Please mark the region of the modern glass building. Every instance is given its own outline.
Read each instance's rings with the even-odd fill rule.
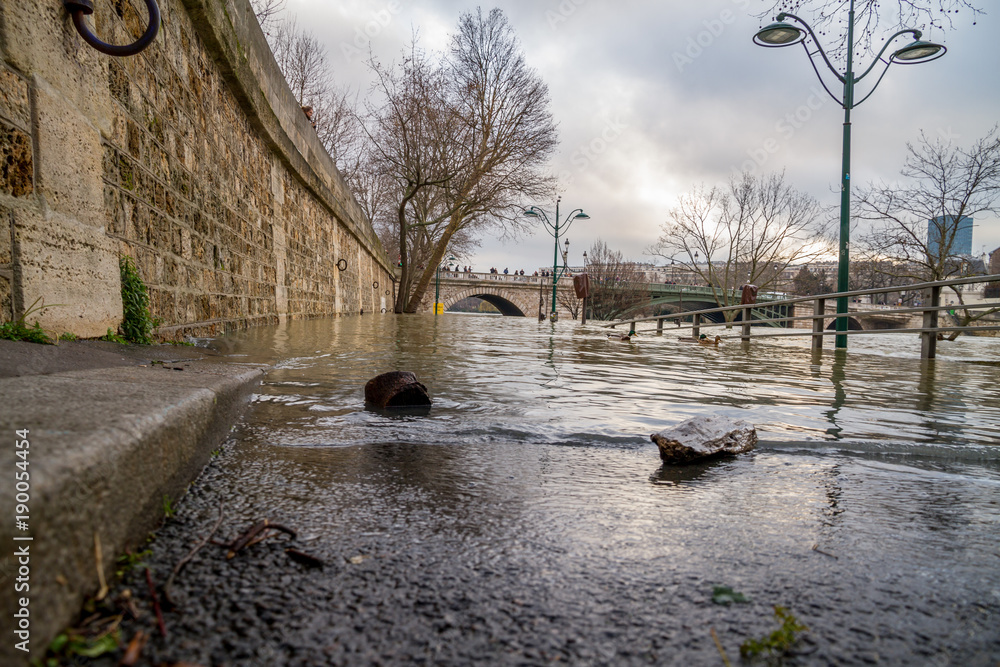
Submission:
[[[937,256],[942,237],[946,240],[951,239],[951,246],[947,256],[972,255],[973,218],[964,216],[959,219],[956,230],[953,216],[939,216],[928,221],[928,249],[931,255]]]

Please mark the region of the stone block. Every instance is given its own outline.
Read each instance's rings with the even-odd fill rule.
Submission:
[[[116,329],[122,318],[119,272],[115,244],[101,229],[79,223],[73,218],[53,212],[46,215],[24,210],[14,211],[14,234],[19,247],[21,282],[25,307],[35,302],[53,305],[37,318],[44,328],[57,334],[69,332],[81,337],[98,337],[104,335],[108,328]]]
[[[77,34],[71,18],[62,3],[50,0],[17,0],[4,10],[3,40],[5,57],[13,68],[31,78],[35,77],[46,81],[69,100],[69,105],[74,107],[103,133],[110,132],[112,116],[107,88],[101,84],[106,78],[107,58],[85,43]],[[112,11],[107,3],[99,2],[94,4],[99,15]]]
[[[13,316],[12,282],[10,272],[4,269],[0,268],[0,323],[12,321]]]
[[[5,269],[10,269],[12,260],[12,215],[10,211],[0,206],[0,270]]]
[[[4,67],[0,66],[0,116],[23,130],[29,130],[31,122],[30,117],[30,109],[28,85],[27,81]]]
[[[100,228],[104,227],[102,167],[104,151],[99,130],[57,90],[37,76],[34,81],[36,92],[38,123],[37,133],[38,177],[36,189],[52,209],[75,217],[81,222]]]
[[[0,120],[0,193],[18,197],[26,197],[34,192],[34,170],[31,138],[27,132]]]

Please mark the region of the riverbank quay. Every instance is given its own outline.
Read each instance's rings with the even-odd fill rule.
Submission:
[[[84,599],[99,593],[104,582],[111,583],[117,558],[127,550],[139,548],[225,440],[247,405],[267,366],[235,363],[202,348],[170,346],[131,346],[92,341],[62,342],[56,347],[0,340],[0,431],[4,435],[0,453],[0,506],[5,514],[0,523],[0,613],[3,640],[0,644],[0,664],[27,665],[30,659],[41,657],[52,638],[78,616]]]

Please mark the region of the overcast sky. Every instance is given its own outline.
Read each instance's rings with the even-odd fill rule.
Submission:
[[[652,261],[645,251],[655,240],[677,197],[698,185],[723,185],[733,171],[750,165],[762,172],[785,170],[788,181],[834,209],[839,202],[843,109],[823,92],[802,48],[764,49],[751,42],[762,22],[753,16],[766,8],[765,0],[498,0],[493,4],[462,0],[288,0],[285,16],[293,16],[325,43],[336,81],[365,90],[369,78],[362,58],[369,45],[383,61],[394,60],[417,28],[424,48],[443,50],[461,12],[498,6],[505,12],[522,43],[527,61],[548,84],[561,142],[551,167],[560,177],[562,213],[581,206],[592,219],[575,221],[569,232],[571,264],[582,264],[582,254],[598,237],[633,260]],[[853,112],[852,183],[897,179],[909,142],[917,141],[920,132],[951,139],[964,147],[986,134],[1000,117],[1000,8],[984,0],[991,13],[978,18],[957,14],[954,31],[925,30],[924,38],[944,43],[950,49],[942,59],[926,64],[892,67],[874,95]],[[541,230],[506,244],[486,238],[474,257],[460,258],[480,271],[495,267],[531,270],[552,263],[553,239]],[[973,254],[1000,248],[1000,219],[975,219]],[[551,212],[555,202],[536,202]]]

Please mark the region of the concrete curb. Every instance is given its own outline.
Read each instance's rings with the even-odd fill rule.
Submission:
[[[167,365],[103,368],[0,379],[0,629],[0,665],[27,665],[30,658],[41,657],[53,637],[75,619],[85,598],[99,590],[95,541],[100,540],[102,555],[100,566],[110,582],[118,554],[141,545],[164,516],[164,497],[176,501],[210,459],[212,451],[221,445],[244,410],[266,367],[195,360],[185,363],[183,373]],[[29,473],[28,532],[16,529],[16,472],[20,473],[16,431],[28,429],[27,469]],[[27,598],[30,623],[30,655],[15,648],[21,598]],[[28,578],[24,582],[17,552],[26,546],[30,554]],[[29,590],[15,588],[26,583]],[[14,539],[31,536],[32,541]]]

